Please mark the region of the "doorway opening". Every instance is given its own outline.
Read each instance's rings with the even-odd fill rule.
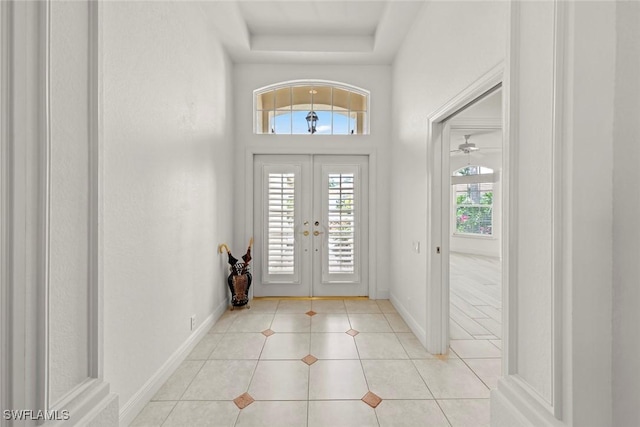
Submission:
[[[503,163],[502,90],[498,88],[444,122],[443,144],[448,148],[448,168],[443,171],[443,200],[448,197],[448,204],[443,207],[443,220],[448,223],[448,263],[444,265],[449,282],[449,347],[474,370],[483,373],[482,379],[488,387],[494,388],[501,373],[502,333],[502,247]]]
[[[255,155],[254,160],[254,235],[257,252],[254,261],[254,296],[301,297],[324,296],[367,296],[369,291],[368,278],[368,156],[310,155]]]
[[[450,333],[456,337],[480,342],[477,338],[486,338],[482,344],[473,343],[467,347],[484,346],[491,358],[502,354],[498,337],[504,335],[498,327],[487,320],[485,326],[475,321],[481,317],[496,321],[502,317],[498,307],[498,295],[507,294],[508,284],[504,282],[508,253],[508,209],[509,204],[508,161],[507,121],[504,117],[503,101],[509,98],[503,92],[504,65],[499,64],[427,118],[429,134],[427,139],[429,193],[427,211],[427,266],[429,274],[427,285],[427,326],[426,348],[431,354],[447,354],[450,350]],[[493,263],[493,278],[499,278],[503,292],[495,285],[492,289],[493,299],[478,299],[478,288],[472,291],[459,291],[456,287],[452,293],[450,279],[458,280],[459,272],[480,270],[480,258],[495,254],[501,263]],[[475,323],[467,322],[461,314],[461,306],[473,315],[467,318]],[[461,353],[466,353],[463,347],[467,342],[456,344]],[[492,247],[493,251],[481,252],[482,245]],[[492,156],[491,165],[481,164]],[[468,296],[471,301],[464,301],[460,294]],[[464,322],[469,330],[457,327]],[[459,193],[454,196],[454,183]],[[487,313],[473,306],[486,308]],[[452,312],[455,324],[449,319]],[[480,278],[481,285],[488,281]],[[453,309],[451,299],[456,303]]]

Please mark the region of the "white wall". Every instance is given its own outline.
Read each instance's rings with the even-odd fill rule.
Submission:
[[[233,184],[229,178],[232,174],[232,124],[231,64],[204,18],[203,3],[171,2],[105,2],[103,6],[104,180],[104,220],[105,378],[120,397],[121,413],[128,417],[148,399],[149,383],[167,373],[167,363],[174,361],[191,336],[189,316],[196,314],[198,326],[226,307],[226,263],[217,252],[218,243],[231,241]]]
[[[370,244],[370,264],[376,267],[375,279],[376,287],[374,291],[377,298],[389,298],[389,210],[389,150],[391,107],[390,80],[391,70],[389,66],[296,65],[237,64],[235,68],[235,97],[236,167],[234,188],[247,192],[249,182],[245,179],[253,172],[245,170],[247,149],[257,153],[273,152],[339,154],[355,154],[369,152],[375,155],[376,161],[370,164],[370,193],[375,195],[375,202],[377,221],[375,246]],[[253,90],[272,84],[297,79],[312,79],[336,81],[353,85],[370,91],[370,135],[341,136],[319,135],[265,135],[253,134]],[[232,251],[242,251],[252,233],[251,211],[246,206],[247,196],[238,190],[235,200],[235,217],[239,220],[235,231]],[[373,175],[373,168],[378,172]]]
[[[640,228],[635,225],[640,207],[640,120],[640,53],[640,2],[617,2],[617,44],[614,129],[613,218],[614,245],[613,262],[613,412],[613,425],[620,426],[640,425],[640,406],[637,398],[640,394],[640,341],[638,337],[638,327],[640,320]]]
[[[507,4],[503,2],[432,2],[425,5],[404,42],[394,63],[393,74],[391,169],[392,173],[390,206],[401,207],[391,211],[392,232],[390,263],[393,267],[394,275],[391,285],[391,298],[422,342],[426,343],[426,253],[427,223],[426,219],[427,193],[427,117],[504,59],[506,43]],[[412,245],[417,241],[422,243],[421,253],[415,253]]]

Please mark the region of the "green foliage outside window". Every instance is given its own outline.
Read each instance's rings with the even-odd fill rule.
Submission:
[[[492,210],[493,192],[483,192],[479,198],[478,203],[474,203],[474,201],[469,194],[474,192],[470,187],[467,194],[461,194],[456,197],[456,229],[457,233],[488,235],[492,235]],[[471,188],[474,184],[469,185]]]

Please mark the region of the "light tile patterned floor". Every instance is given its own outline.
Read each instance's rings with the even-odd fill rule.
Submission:
[[[450,355],[437,357],[427,353],[388,300],[287,300],[255,299],[249,309],[230,311],[224,314],[130,426],[213,426],[326,427],[445,426],[481,426],[489,424],[489,387],[494,386],[500,368],[499,349],[488,340],[483,340],[479,347],[462,341],[453,341]],[[272,335],[260,333],[271,329]],[[359,333],[346,334],[350,329]]]

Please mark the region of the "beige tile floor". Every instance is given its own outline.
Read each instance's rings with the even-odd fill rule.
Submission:
[[[271,427],[406,426],[481,426],[489,424],[489,390],[495,385],[500,369],[499,349],[488,340],[482,340],[481,348],[465,342],[453,342],[450,355],[437,357],[427,353],[388,300],[279,300],[257,299],[252,301],[251,308],[226,312],[136,418],[130,426],[267,426]],[[240,410],[232,400],[247,392],[255,401]],[[374,409],[361,399],[370,391],[383,400]],[[318,360],[310,365],[300,360],[310,354]],[[276,333],[267,337],[261,332],[270,329]],[[352,329],[359,332],[353,336],[345,333]],[[310,316],[305,313],[311,310],[318,314]]]

